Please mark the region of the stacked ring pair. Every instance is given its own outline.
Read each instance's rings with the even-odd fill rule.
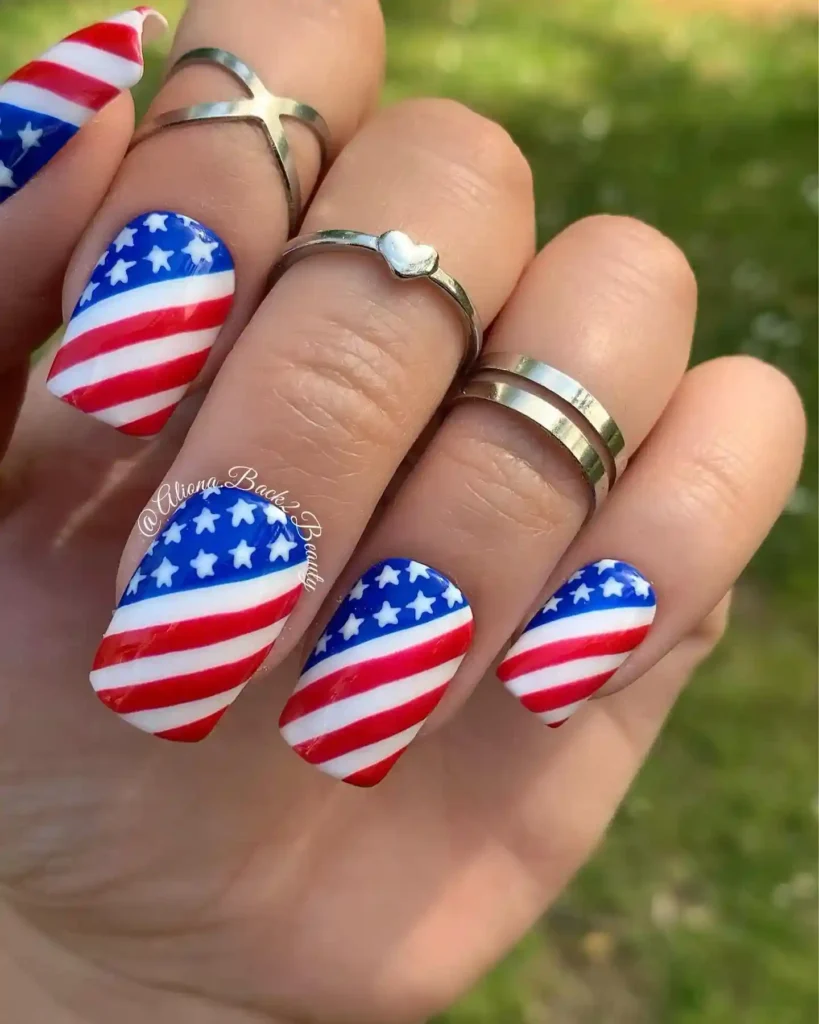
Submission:
[[[367,251],[380,255],[395,278],[404,281],[427,280],[456,303],[467,325],[467,337],[461,371],[469,375],[452,400],[478,399],[495,403],[523,416],[552,437],[576,462],[589,486],[593,509],[606,497],[623,466],[625,442],[619,427],[601,403],[578,382],[561,371],[526,355],[499,353],[482,357],[484,333],[477,310],[464,287],[440,267],[439,255],[432,246],[416,243],[400,230],[390,230],[378,236],[350,230],[329,230],[297,238],[286,248],[271,275],[271,287],[286,270],[306,256],[341,248]],[[329,128],[319,113],[309,105],[273,95],[250,67],[232,53],[218,48],[200,48],[185,53],[172,67],[172,74],[194,64],[211,64],[225,69],[245,87],[250,99],[201,104],[167,112],[145,123],[134,138],[134,146],[165,128],[194,123],[244,120],[263,128],[285,188],[290,234],[295,233],[302,211],[301,187],[281,118],[296,119],[313,131],[321,147],[322,169],[326,166],[330,142]]]

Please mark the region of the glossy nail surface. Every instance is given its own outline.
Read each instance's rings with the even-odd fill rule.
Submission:
[[[163,17],[148,7],[139,7],[73,33],[42,56],[16,71],[0,88],[0,204],[7,200],[25,186],[73,137],[83,125],[121,92],[136,85],[144,75],[143,33],[157,34],[168,26]]]
[[[508,690],[550,727],[560,726],[610,679],[637,646],[645,639],[656,614],[656,600],[653,588],[636,569],[626,563],[612,559],[602,559],[573,574],[568,580],[531,620],[498,668],[498,675]]]
[[[178,508],[153,543],[129,583],[97,653],[91,675],[92,686],[103,702],[134,727],[170,740],[193,742],[206,737],[268,655],[302,592],[307,560],[306,545],[294,524],[281,509],[257,495],[225,487],[199,491]]]
[[[468,602],[453,583],[430,567],[409,559],[395,558],[379,563],[367,571],[337,610],[305,666],[299,684],[281,714],[280,725],[284,739],[306,761],[334,777],[359,786],[371,786],[381,781],[406,749],[442,697],[470,646],[474,621]]]
[[[232,256],[223,242],[205,226],[186,216],[165,211],[139,215],[117,235],[98,263],[76,307],[49,373],[48,388],[55,396],[127,434],[144,438],[156,434],[165,424],[201,370],[232,306],[236,284]]]

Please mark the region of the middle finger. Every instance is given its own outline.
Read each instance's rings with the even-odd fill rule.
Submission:
[[[306,260],[283,276],[229,356],[165,481],[168,486],[212,479],[257,486],[299,502],[298,518],[321,534],[319,573],[330,583],[346,563],[392,475],[439,404],[457,370],[465,341],[464,323],[455,305],[424,282],[395,282],[375,258],[335,252]],[[412,101],[382,113],[344,151],[322,187],[306,220],[305,231],[344,227],[377,234],[396,227],[439,249],[442,268],[464,284],[485,323],[491,322],[513,289],[534,247],[532,177],[520,152],[502,128],[448,101]],[[238,504],[235,490],[190,500],[140,564],[124,598],[174,597],[173,589],[196,589],[196,613],[214,617],[229,611],[220,602],[233,581],[246,575],[270,574],[304,555],[292,527],[271,515],[269,528],[257,529],[252,520],[261,513]],[[260,661],[244,642],[234,671],[222,664],[220,650],[203,656],[201,646],[168,655],[168,679],[152,691],[140,689],[140,665],[123,668],[122,646],[116,637],[141,616],[132,611],[114,618],[93,681],[105,701],[145,731],[189,739],[204,736]],[[317,611],[322,590],[303,596],[281,648],[284,654]],[[122,561],[120,583],[130,577],[147,541],[136,531]],[[281,615],[278,589],[261,588],[260,603]],[[143,628],[138,639],[142,654],[164,650]],[[153,685],[165,678],[163,663],[151,654],[148,674]],[[258,641],[270,646],[269,633],[262,629]],[[215,678],[202,669],[219,667]],[[267,539],[275,546],[267,558]]]

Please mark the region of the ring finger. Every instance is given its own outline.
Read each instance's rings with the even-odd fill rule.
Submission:
[[[66,280],[65,303],[69,326],[48,378],[51,392],[71,405],[131,435],[145,437],[158,433],[191,386],[211,375],[258,305],[267,275],[289,233],[286,194],[272,151],[259,127],[237,121],[166,129],[144,140],[126,158],[108,198],[79,246]],[[314,106],[328,123],[333,154],[348,141],[375,102],[383,74],[383,24],[376,0],[243,0],[240,18],[228,0],[198,0],[183,18],[172,52],[175,60],[194,48],[217,47],[234,53],[257,73],[268,90]],[[188,105],[247,97],[224,69],[196,64],[173,74],[156,98],[149,116]],[[290,118],[284,122],[304,200],[310,197],[320,169],[320,149],[311,130]]]

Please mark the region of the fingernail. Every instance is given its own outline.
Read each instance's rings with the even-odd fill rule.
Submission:
[[[167,28],[166,19],[149,7],[139,7],[75,32],[37,59],[15,72],[0,88],[0,205],[18,192],[69,142],[82,126],[121,92],[136,85],[143,76],[143,35],[159,34]]]
[[[169,740],[196,742],[208,735],[268,655],[301,594],[307,562],[306,544],[293,523],[279,507],[254,494],[227,487],[212,487],[199,492],[180,505],[150,547],[128,585],[99,648],[91,671],[91,683],[101,701],[136,728]]]
[[[48,389],[57,397],[128,435],[146,437],[158,434],[200,372],[232,306],[235,289],[234,263],[227,247],[212,231],[190,217],[170,212],[153,212],[138,216],[119,233],[99,261],[75,309],[48,376]]]
[[[560,726],[604,685],[646,637],[656,615],[656,598],[651,584],[630,564],[613,559],[602,559],[573,574],[532,619],[498,668],[498,676],[507,688],[522,704],[553,728]]]
[[[383,779],[409,745],[444,694],[470,646],[473,630],[472,610],[460,590],[440,572],[418,562],[397,557],[377,564],[366,572],[339,607],[306,664],[298,685],[283,711],[279,722],[284,740],[306,761],[332,776],[358,786],[371,787]]]

